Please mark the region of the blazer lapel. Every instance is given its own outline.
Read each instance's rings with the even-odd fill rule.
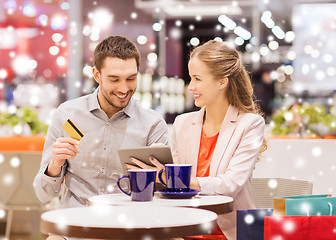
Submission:
[[[218,168],[221,162],[223,156],[228,146],[230,140],[234,132],[236,127],[236,123],[238,115],[238,110],[233,106],[231,105],[230,104],[226,114],[221,127],[217,142],[214,151],[210,168],[210,171],[209,176],[216,176]]]
[[[189,153],[186,154],[190,157],[188,163],[190,163],[194,166],[198,166],[197,165],[199,150],[201,135],[202,126],[204,113],[205,109],[203,107],[198,113],[191,123],[190,132],[189,136],[191,136],[189,140],[189,144],[190,148],[188,149]],[[197,168],[193,168],[192,171],[192,176],[196,176],[196,172]]]

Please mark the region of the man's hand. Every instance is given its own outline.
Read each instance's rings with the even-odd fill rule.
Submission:
[[[48,167],[47,171],[47,175],[53,177],[59,175],[61,171],[61,167],[65,164],[66,159],[74,159],[79,152],[79,150],[78,146],[80,142],[77,140],[70,138],[57,138],[55,143],[53,144],[52,151],[52,159],[49,164]]]

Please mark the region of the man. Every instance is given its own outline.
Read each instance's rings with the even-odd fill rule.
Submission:
[[[264,115],[266,122],[269,122],[273,112],[273,103],[275,95],[275,86],[274,82],[271,77],[271,69],[269,69],[265,67],[262,67],[256,71],[253,75],[252,79],[254,82],[254,93],[262,111],[265,115]]]
[[[86,205],[89,197],[99,194],[118,192],[116,182],[122,174],[122,167],[117,154],[117,149],[146,146],[156,143],[167,144],[168,138],[167,125],[161,116],[152,110],[142,108],[139,103],[131,98],[137,88],[137,79],[140,62],[140,54],[134,43],[124,37],[118,36],[111,36],[98,44],[94,52],[94,61],[93,76],[99,86],[94,93],[68,101],[60,105],[53,115],[53,120],[48,130],[45,142],[40,169],[34,180],[35,193],[41,202],[46,202],[59,195],[63,180],[64,186],[61,195],[61,207],[72,207]],[[72,121],[85,136],[79,141],[71,138],[62,127],[68,118]]]

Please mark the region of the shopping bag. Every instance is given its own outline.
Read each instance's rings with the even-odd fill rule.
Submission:
[[[324,195],[308,195],[294,196],[282,197],[274,198],[274,215],[279,216],[298,216],[321,215],[336,215],[336,197],[328,197],[331,195],[326,194]]]
[[[336,216],[266,216],[264,224],[264,240],[273,240],[277,239],[288,240],[329,240],[336,239]]]
[[[237,210],[237,240],[262,240],[264,237],[264,217],[267,216],[272,216],[273,212],[273,209],[250,209],[246,210]]]

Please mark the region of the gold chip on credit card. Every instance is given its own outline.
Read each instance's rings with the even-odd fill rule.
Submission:
[[[68,119],[63,126],[63,129],[69,134],[71,138],[78,140],[82,140],[80,139],[84,136],[83,134],[70,119]]]

